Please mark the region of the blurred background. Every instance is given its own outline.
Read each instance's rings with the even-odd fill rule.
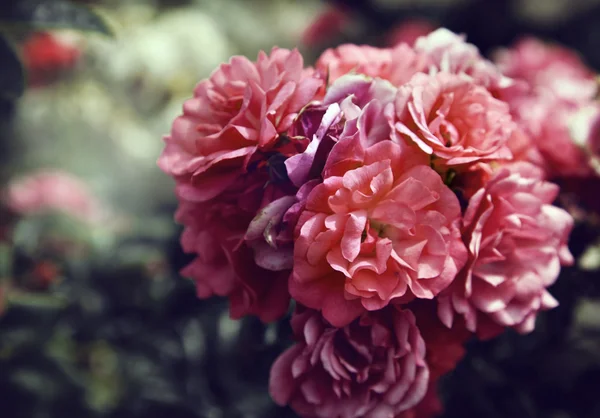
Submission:
[[[290,342],[287,323],[264,325],[255,319],[230,320],[224,300],[198,301],[193,284],[177,274],[189,260],[178,245],[180,229],[172,220],[176,205],[172,181],[155,166],[165,135],[198,81],[235,53],[255,58],[260,49],[299,47],[309,64],[325,49],[346,42],[381,46],[408,41],[441,26],[465,34],[486,56],[528,34],[575,49],[595,72],[600,68],[600,0],[359,0],[355,1],[281,0],[103,0],[73,1],[51,0],[1,1],[0,11],[0,284],[0,416],[8,418],[98,417],[243,418],[295,417],[291,411],[274,406],[267,392],[269,366]],[[473,342],[458,369],[444,380],[441,391],[446,417],[525,418],[599,418],[600,409],[600,281],[596,237],[600,234],[588,224],[578,224],[572,236],[571,251],[585,263],[566,270],[551,291],[562,305],[542,315],[533,334],[523,337],[510,332],[491,342]]]

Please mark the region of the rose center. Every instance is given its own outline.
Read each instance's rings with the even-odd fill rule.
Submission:
[[[449,121],[443,120],[440,125],[439,132],[445,143],[445,146],[451,146],[457,143],[459,135],[456,127]]]

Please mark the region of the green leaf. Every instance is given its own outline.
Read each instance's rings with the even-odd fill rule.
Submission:
[[[25,26],[32,29],[44,30],[49,29],[75,29],[85,31],[99,32],[107,35],[111,35],[111,31],[103,19],[87,6],[70,2],[66,0],[28,0],[14,1],[0,0],[0,27],[5,26]]]
[[[9,42],[0,33],[0,61],[1,65],[0,72],[0,97],[10,100],[16,99],[22,95],[25,88],[24,71],[17,54],[15,50]]]
[[[9,305],[13,305],[25,307],[32,307],[46,309],[61,309],[67,306],[67,302],[63,297],[56,295],[13,290],[9,293],[7,297]]]

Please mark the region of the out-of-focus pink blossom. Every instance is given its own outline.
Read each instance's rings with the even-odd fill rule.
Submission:
[[[166,146],[158,161],[159,167],[177,180],[176,190],[179,197],[186,200],[200,202],[210,200],[224,191],[240,176],[244,175],[255,160],[262,161],[266,156],[257,154],[275,150],[279,145],[280,134],[287,131],[300,110],[319,95],[325,82],[312,70],[303,68],[303,58],[298,51],[274,48],[269,56],[261,51],[255,63],[242,56],[233,57],[228,64],[221,65],[208,79],[199,83],[194,91],[194,97],[184,103],[183,114],[175,120],[170,135],[165,137]]]
[[[430,21],[417,19],[413,19],[411,20],[405,21],[400,24],[391,30],[389,34],[386,36],[387,42],[390,46],[394,46],[398,44],[403,43],[413,46],[418,38],[428,35],[437,28]]]
[[[343,33],[344,27],[349,23],[350,18],[345,11],[337,7],[333,7],[329,6],[324,9],[310,24],[304,31],[301,38],[303,44],[310,47],[314,47],[328,43],[335,39]]]
[[[326,319],[336,326],[344,326],[365,310],[378,310],[392,302],[405,302],[415,297],[431,299],[446,287],[454,278],[466,259],[466,251],[460,239],[457,223],[460,216],[459,201],[437,173],[428,166],[422,164],[422,155],[407,147],[386,140],[364,147],[358,134],[337,143],[331,152],[324,171],[324,181],[312,189],[298,221],[294,253],[294,270],[290,282],[290,292],[297,301],[311,308],[321,310]]]
[[[444,166],[458,166],[485,160],[510,159],[512,156],[507,144],[516,127],[511,117],[507,104],[493,97],[487,89],[474,83],[470,78],[442,72],[434,75],[418,74],[407,84],[398,89],[393,118],[395,138],[398,142],[405,138],[413,142],[425,153],[439,159]]]
[[[381,311],[370,313],[342,328],[334,328],[324,320],[318,312],[301,308],[292,317],[292,326],[298,342],[279,357],[271,369],[270,390],[273,399],[280,405],[289,404],[300,416],[326,418],[332,417],[347,418],[360,418],[393,417],[418,403],[424,396],[428,386],[429,374],[425,359],[425,345],[416,325],[414,316],[409,310],[399,310],[391,307]]]
[[[559,99],[577,103],[586,102],[593,98],[597,90],[597,85],[594,74],[583,62],[575,52],[563,47],[543,42],[534,38],[525,38],[517,42],[511,49],[503,49],[497,52],[495,62],[504,74],[509,77],[526,81],[536,89],[547,89]]]
[[[71,174],[57,170],[55,171],[41,171],[30,174],[11,182],[6,191],[6,203],[9,208],[20,215],[32,215],[46,213],[54,211],[64,213],[84,221],[93,223],[101,221],[105,214],[104,209],[85,183]]]
[[[558,98],[548,90],[538,90],[540,91],[507,99],[515,121],[530,139],[529,147],[525,160],[534,163],[543,169],[547,178],[575,176],[583,177],[590,175],[591,171],[586,154],[576,143],[569,129],[572,120],[581,106]]]
[[[463,239],[469,250],[469,260],[452,285],[438,297],[438,311],[440,318],[448,327],[452,326],[456,314],[463,315],[468,329],[483,338],[494,336],[505,327],[512,327],[523,334],[533,329],[538,311],[555,307],[558,303],[546,289],[558,278],[561,265],[569,265],[574,261],[567,247],[568,237],[573,225],[573,219],[566,211],[551,205],[558,193],[558,186],[542,180],[542,171],[528,163],[516,163],[499,170],[483,189],[479,190],[470,200],[463,222]]]
[[[496,55],[496,62],[505,75],[526,83],[527,88],[516,91],[506,91],[500,94],[501,99],[509,103],[514,118],[522,130],[531,140],[527,160],[543,168],[548,178],[576,176],[581,177],[589,176],[592,172],[585,152],[576,144],[569,130],[572,120],[581,108],[589,105],[597,92],[597,84],[592,72],[573,51],[532,38],[525,38],[510,49],[501,50]]]

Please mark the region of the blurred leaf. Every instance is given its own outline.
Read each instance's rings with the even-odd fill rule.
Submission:
[[[107,35],[111,35],[111,31],[103,19],[87,6],[79,4],[75,4],[66,0],[0,0],[0,26],[5,25],[25,25],[35,29],[76,29],[86,31],[100,32]]]
[[[8,294],[8,298],[9,304],[28,307],[32,307],[50,309],[62,309],[67,305],[67,301],[62,298],[55,295],[14,291]]]
[[[0,72],[0,97],[7,99],[15,99],[23,94],[25,86],[23,68],[15,50],[5,38],[0,34],[0,62],[3,64]]]
[[[0,243],[0,287],[3,281],[8,279],[12,274],[12,262],[13,256],[12,247],[4,243]]]

